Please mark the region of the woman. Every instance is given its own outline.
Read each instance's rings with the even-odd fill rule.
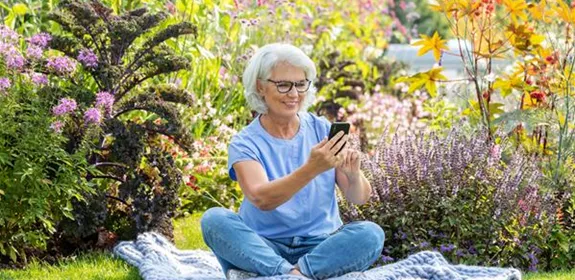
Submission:
[[[204,240],[216,255],[227,277],[242,270],[262,276],[287,274],[300,275],[314,279],[323,279],[337,276],[353,271],[362,271],[368,268],[379,256],[383,247],[384,233],[379,226],[371,222],[355,222],[342,226],[336,198],[336,183],[348,201],[357,204],[364,204],[370,197],[371,187],[360,169],[359,153],[347,148],[336,156],[336,152],[347,142],[348,136],[341,132],[328,141],[329,121],[306,112],[315,99],[315,88],[311,85],[317,74],[313,62],[300,49],[288,44],[270,44],[259,49],[253,56],[244,72],[243,79],[246,101],[260,115],[234,137],[229,146],[228,170],[231,178],[238,181],[245,197],[238,214],[224,208],[211,208],[203,215],[201,223]]]

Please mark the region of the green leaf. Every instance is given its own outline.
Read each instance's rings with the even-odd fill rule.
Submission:
[[[12,246],[11,246],[7,249],[9,249],[9,253],[8,251],[11,260],[14,262],[16,262],[17,258],[17,250]]]
[[[502,109],[504,106],[504,104],[500,103],[490,103],[489,106],[489,111],[492,116],[496,114],[502,114],[506,112]]]
[[[14,27],[16,18],[15,14],[11,11],[7,15],[4,20],[4,24],[9,27],[12,28]]]
[[[510,112],[504,113],[499,117],[494,120],[493,123],[495,125],[504,124],[504,132],[509,132],[514,129],[517,125],[522,124],[528,132],[532,132],[535,127],[543,125],[549,125],[549,121],[552,119],[548,112],[538,109],[518,110],[520,109]]]

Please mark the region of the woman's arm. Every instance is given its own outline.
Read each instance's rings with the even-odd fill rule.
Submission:
[[[260,163],[256,161],[243,161],[234,164],[233,167],[235,170],[239,184],[244,194],[249,201],[261,210],[268,211],[273,210],[287,201],[296,193],[313,179],[316,175],[309,165],[304,165],[288,175],[270,182],[268,179],[264,169]]]
[[[288,175],[270,182],[262,165],[256,161],[244,161],[233,164],[241,189],[248,200],[258,208],[265,211],[273,210],[287,201],[296,193],[318,175],[340,164],[343,159],[335,157],[335,153],[345,144],[347,138],[342,132],[330,140],[324,139],[320,143],[313,147],[309,158],[305,164]],[[336,142],[342,136],[344,141]]]
[[[360,165],[359,152],[351,150],[345,150],[344,159],[341,165],[336,168],[336,182],[346,199],[354,204],[361,205],[367,202],[370,198],[372,189],[370,184],[359,167]]]

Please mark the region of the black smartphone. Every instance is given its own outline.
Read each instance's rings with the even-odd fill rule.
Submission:
[[[350,127],[350,123],[344,122],[335,122],[331,124],[328,140],[330,140],[340,131],[344,131],[344,134],[349,134]],[[345,143],[341,148],[336,154],[337,156],[341,151],[346,145]]]

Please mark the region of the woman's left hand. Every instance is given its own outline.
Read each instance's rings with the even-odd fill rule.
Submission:
[[[360,155],[359,151],[351,149],[345,149],[337,156],[343,158],[339,166],[339,167],[343,173],[349,177],[355,176],[360,174]]]

